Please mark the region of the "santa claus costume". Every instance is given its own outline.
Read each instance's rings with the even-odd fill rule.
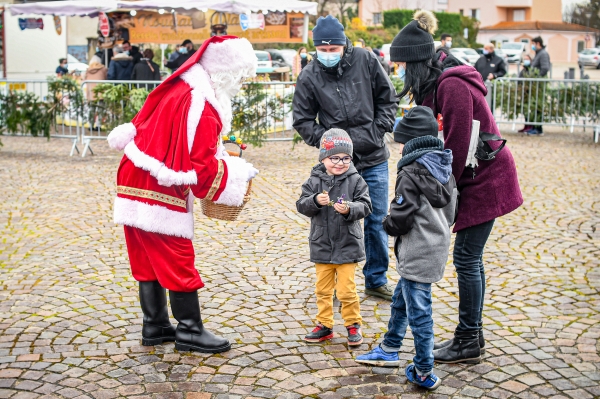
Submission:
[[[228,156],[222,145],[221,137],[229,132],[231,127],[231,99],[239,90],[244,79],[255,76],[257,60],[251,45],[247,40],[230,35],[207,39],[198,51],[172,75],[151,92],[143,107],[131,122],[116,127],[107,138],[111,148],[125,151],[117,175],[117,195],[114,205],[114,221],[123,225],[133,277],[139,282],[140,303],[144,315],[142,334],[142,345],[154,345],[175,340],[176,349],[215,353],[230,350],[229,340],[214,335],[203,327],[197,290],[204,286],[194,263],[195,257],[192,239],[194,234],[193,203],[195,197],[208,199],[220,204],[238,206],[242,204],[248,181],[259,172],[243,159]],[[176,329],[169,321],[165,288],[168,289],[173,317],[179,322]]]

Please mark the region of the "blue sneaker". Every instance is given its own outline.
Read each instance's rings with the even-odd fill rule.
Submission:
[[[399,357],[397,352],[389,353],[382,350],[380,346],[378,346],[366,354],[357,356],[355,360],[357,363],[361,363],[381,367],[398,367],[400,363]]]
[[[441,383],[441,379],[434,374],[433,372],[427,376],[423,377],[417,375],[416,368],[413,363],[406,367],[405,374],[409,382],[429,390],[435,390]]]

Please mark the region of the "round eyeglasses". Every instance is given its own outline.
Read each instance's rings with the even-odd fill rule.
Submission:
[[[352,157],[348,156],[343,157],[335,156],[334,156],[329,157],[329,158],[333,164],[337,164],[341,161],[344,164],[350,164],[352,161]]]

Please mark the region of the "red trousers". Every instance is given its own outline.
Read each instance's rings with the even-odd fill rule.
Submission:
[[[169,290],[180,292],[192,292],[205,286],[195,268],[195,254],[192,242],[189,239],[148,232],[134,227],[124,226],[125,235],[132,273],[133,277],[138,281],[144,282],[151,281],[158,281],[161,286]]]

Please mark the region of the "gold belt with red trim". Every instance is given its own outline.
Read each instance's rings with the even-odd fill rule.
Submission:
[[[117,193],[119,194],[136,197],[149,199],[161,202],[186,209],[186,200],[175,197],[161,193],[149,190],[145,190],[131,187],[123,186],[117,186]],[[189,187],[184,191],[184,195],[187,196],[189,192]]]

